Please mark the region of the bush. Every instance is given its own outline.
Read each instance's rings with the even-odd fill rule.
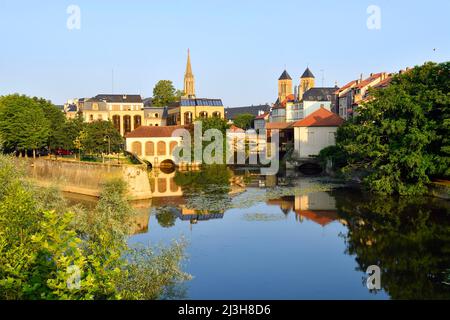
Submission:
[[[0,299],[146,299],[167,298],[176,286],[190,277],[180,270],[180,264],[184,256],[184,243],[179,243],[156,252],[150,248],[128,248],[127,237],[130,231],[130,221],[134,212],[125,198],[125,183],[120,180],[113,180],[105,184],[101,197],[95,210],[91,212],[75,207],[76,216],[71,212],[64,200],[56,190],[36,188],[26,182],[12,158],[0,156],[0,178],[4,183],[0,184]],[[143,275],[152,276],[146,279]]]

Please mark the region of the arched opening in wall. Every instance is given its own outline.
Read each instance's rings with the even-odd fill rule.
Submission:
[[[123,117],[124,127],[124,132],[125,134],[131,132],[131,116],[127,115]]]
[[[135,129],[139,128],[142,124],[142,120],[140,115],[135,115],[134,118],[134,129]]]
[[[193,123],[193,117],[192,112],[185,112],[184,115],[184,121],[185,125],[189,125]]]
[[[146,141],[145,148],[145,155],[148,156],[154,156],[155,154],[155,149],[154,142],[150,141],[148,141],[147,143]]]
[[[208,112],[204,111],[203,111],[199,113],[200,118],[205,119],[208,117]]]
[[[171,142],[170,143],[169,149],[169,153],[172,157],[173,155],[173,153],[175,149],[178,145],[178,142],[174,141],[173,141]]]
[[[307,175],[315,175],[320,174],[323,170],[319,163],[311,162],[307,162],[300,165],[300,167],[298,169],[302,174]]]
[[[120,116],[116,115],[115,114],[112,118],[113,124],[115,128],[119,133],[120,131]]]
[[[176,167],[175,163],[171,160],[168,159],[163,161],[160,164],[160,168],[161,172],[166,173],[164,174],[169,174],[174,172],[176,168]]]
[[[215,118],[221,118],[221,113],[216,111],[217,112],[213,112],[212,116]]]
[[[166,154],[166,143],[163,141],[159,141],[157,145],[157,155],[160,156],[165,156]]]
[[[142,154],[142,146],[141,142],[136,141],[132,143],[132,153],[138,155],[136,156],[141,156]]]

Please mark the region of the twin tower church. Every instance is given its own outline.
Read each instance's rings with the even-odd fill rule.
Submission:
[[[299,101],[303,99],[303,95],[310,89],[315,87],[315,77],[308,67],[304,72],[300,79],[300,84],[293,89],[293,80],[285,69],[278,81],[278,98],[276,102],[277,105],[285,105],[287,101]]]

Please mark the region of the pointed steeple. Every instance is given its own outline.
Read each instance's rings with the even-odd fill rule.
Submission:
[[[184,96],[188,98],[194,98],[195,96],[195,81],[194,76],[192,70],[190,56],[190,51],[188,48],[188,53],[186,69],[184,80]]]
[[[191,66],[190,53],[190,49],[188,49],[188,55],[186,69],[185,76],[193,76],[192,68]]]

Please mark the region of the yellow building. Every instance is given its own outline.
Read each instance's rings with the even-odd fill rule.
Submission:
[[[221,99],[196,98],[195,87],[195,81],[191,64],[190,53],[188,50],[188,55],[185,75],[184,78],[184,93],[183,97],[168,108],[167,125],[190,125],[198,118],[206,118],[211,117],[224,118],[225,113],[223,104]]]
[[[140,95],[120,95],[108,94],[106,95],[97,95],[96,97],[85,100],[81,112],[83,117],[86,122],[101,121],[111,120],[116,128],[122,136],[138,128],[143,124],[144,116],[144,106]]]
[[[299,90],[298,100],[303,100],[303,95],[310,89],[315,87],[315,78],[309,68],[307,68],[301,77],[300,81]]]
[[[288,98],[292,96],[293,92],[292,79],[285,69],[278,81],[278,103],[281,104]]]

